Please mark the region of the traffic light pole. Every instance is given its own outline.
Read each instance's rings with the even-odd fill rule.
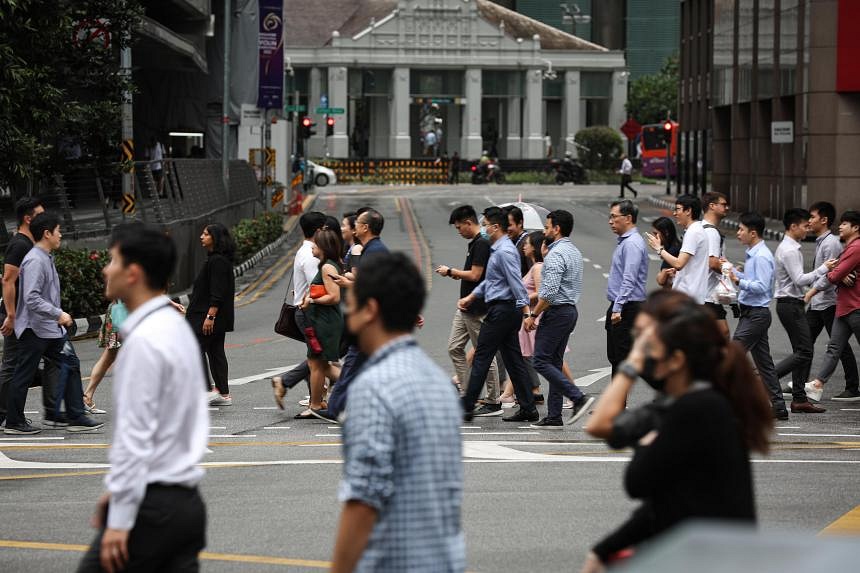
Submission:
[[[666,185],[666,195],[671,195],[670,184],[670,139],[666,139],[665,143],[666,151],[665,173]],[[669,134],[669,138],[671,138],[671,134]]]

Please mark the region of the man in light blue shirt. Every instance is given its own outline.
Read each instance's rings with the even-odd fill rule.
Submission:
[[[769,347],[768,330],[772,320],[769,305],[773,296],[773,288],[775,261],[773,256],[761,237],[764,232],[765,222],[762,216],[757,213],[743,213],[740,218],[740,224],[737,234],[739,240],[747,246],[744,272],[730,271],[730,277],[739,289],[738,300],[741,312],[740,320],[733,336],[733,340],[740,342],[750,353],[771,400],[774,417],[780,420],[788,420],[788,414],[776,373]]]
[[[607,332],[607,356],[612,368],[612,376],[615,375],[618,364],[626,358],[632,346],[633,338],[631,333],[634,321],[645,298],[648,272],[648,257],[646,245],[636,226],[638,215],[638,208],[629,200],[612,202],[609,217],[609,227],[618,236],[616,248],[612,256],[607,288],[607,298],[610,304],[606,314],[605,328]]]
[[[536,422],[539,416],[534,404],[532,389],[519,343],[518,333],[524,319],[530,312],[528,296],[521,277],[519,253],[507,235],[508,217],[500,207],[488,207],[483,214],[491,246],[491,251],[484,280],[467,296],[458,300],[458,308],[462,311],[467,310],[475,299],[481,298],[486,302],[487,312],[479,334],[467,390],[462,399],[464,417],[467,421],[472,419],[474,407],[480,391],[483,386],[491,363],[497,351],[501,352],[503,362],[510,376],[520,408],[518,412],[502,420],[510,422]]]

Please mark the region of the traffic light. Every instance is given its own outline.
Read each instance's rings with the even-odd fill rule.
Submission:
[[[314,129],[316,124],[311,118],[306,116],[302,119],[301,124],[301,139],[308,139],[317,133]]]
[[[671,121],[667,120],[663,124],[663,138],[664,144],[669,145],[671,141],[672,136],[672,132],[673,126]]]
[[[332,136],[334,133],[335,118],[331,116],[330,116],[326,118],[326,136]]]

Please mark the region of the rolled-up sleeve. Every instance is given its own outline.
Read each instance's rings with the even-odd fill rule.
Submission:
[[[359,501],[379,511],[384,507],[394,491],[393,473],[394,435],[394,424],[393,413],[376,390],[365,385],[353,387],[347,405],[344,432],[346,446],[344,477],[339,490],[339,498],[340,502]]]

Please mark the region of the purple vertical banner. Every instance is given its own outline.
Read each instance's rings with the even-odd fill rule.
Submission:
[[[259,68],[258,107],[265,109],[281,109],[283,97],[283,0],[259,0]]]

